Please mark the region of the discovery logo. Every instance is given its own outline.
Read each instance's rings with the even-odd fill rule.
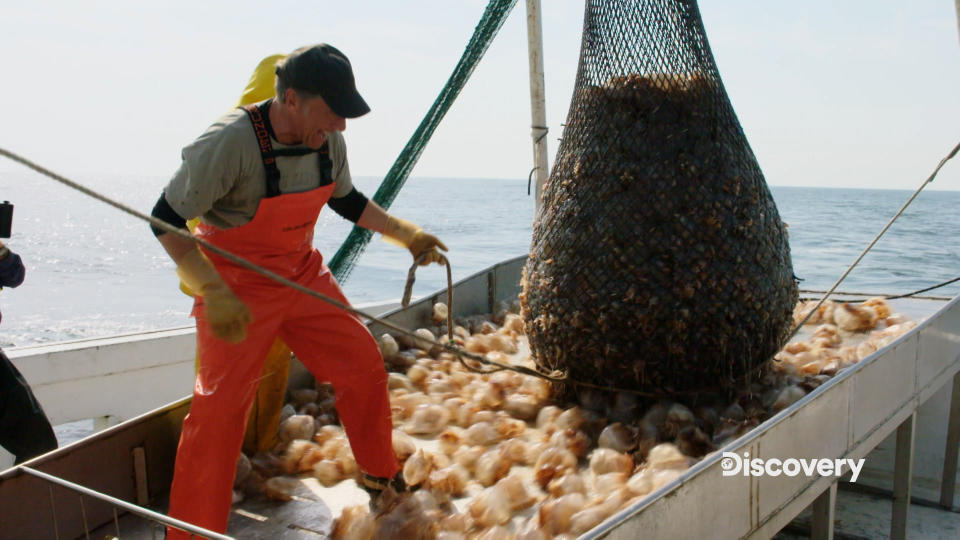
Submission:
[[[783,460],[775,458],[766,459],[758,458],[750,458],[748,452],[741,455],[731,452],[723,452],[721,462],[722,476],[732,476],[740,474],[747,477],[754,476],[769,476],[774,477],[782,475],[792,477],[802,474],[809,477],[815,475],[840,477],[848,470],[852,471],[851,482],[856,482],[862,469],[865,459],[858,460],[843,458],[830,459],[826,458],[802,459],[790,458]]]

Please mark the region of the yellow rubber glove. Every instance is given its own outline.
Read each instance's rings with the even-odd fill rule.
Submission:
[[[425,232],[417,225],[409,221],[391,216],[389,216],[383,232],[385,239],[408,249],[416,260],[422,254],[426,252],[430,254],[419,265],[424,266],[434,262],[440,263],[441,258],[438,248],[447,251],[447,247],[435,236]]]
[[[211,263],[198,249],[193,249],[178,261],[177,274],[183,283],[196,293],[205,298],[206,316],[215,336],[231,343],[238,343],[246,339],[246,325],[252,322],[252,315],[247,307],[232,291],[223,280]]]

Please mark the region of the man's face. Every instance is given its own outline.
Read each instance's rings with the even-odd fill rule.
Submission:
[[[318,96],[310,98],[297,100],[296,110],[300,123],[301,143],[313,149],[319,149],[326,140],[326,134],[335,131],[344,131],[346,127],[345,119],[333,112],[323,99]]]

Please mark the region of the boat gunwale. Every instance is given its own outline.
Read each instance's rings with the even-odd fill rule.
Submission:
[[[712,452],[708,457],[696,463],[671,482],[651,492],[632,505],[617,512],[578,538],[585,540],[605,537],[633,517],[647,510],[659,501],[673,494],[680,488],[713,467],[719,466],[725,452],[729,452],[749,446],[777,426],[800,413],[804,407],[837,386],[844,383],[888,353],[912,338],[919,337],[920,333],[935,323],[939,317],[960,304],[960,294],[958,294],[910,330],[849,368],[843,370],[842,375],[833,377],[788,407],[777,413],[746,433]],[[936,374],[924,387],[917,387],[913,395],[905,402],[900,404],[891,415],[877,423],[875,427],[845,449],[846,453],[856,448],[897,415],[910,400],[917,399],[920,394],[931,386],[945,372],[956,368],[956,361]],[[747,536],[760,529],[772,517],[820,480],[812,477],[810,482],[782,504],[775,512],[746,532]],[[923,403],[916,403],[918,408]]]

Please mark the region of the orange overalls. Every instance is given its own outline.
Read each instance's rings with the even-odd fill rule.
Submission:
[[[244,341],[235,345],[214,337],[205,316],[203,297],[197,296],[192,314],[196,319],[200,363],[190,411],[184,420],[170,495],[170,516],[219,532],[225,532],[230,508],[233,482],[246,422],[267,351],[278,335],[319,381],[328,381],[334,385],[338,413],[359,468],[374,476],[393,478],[400,469],[392,445],[392,423],[384,366],[376,341],[359,318],[325,302],[289,288],[204,250],[226,283],[251,310],[253,318]],[[321,166],[321,186],[307,192],[270,196],[271,191],[279,192],[278,183],[268,188],[268,196],[262,199],[252,220],[244,225],[224,230],[200,223],[195,235],[302,285],[344,303],[348,303],[317,249],[312,246],[314,229],[319,213],[335,188],[329,173],[329,158],[323,148],[319,158],[327,162],[325,175]],[[187,538],[185,532],[168,529],[168,538]],[[248,107],[257,132],[257,119]]]

